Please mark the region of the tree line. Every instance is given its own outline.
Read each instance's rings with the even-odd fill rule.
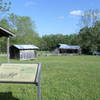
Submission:
[[[97,21],[93,27],[85,27],[81,29],[80,29],[79,33],[76,34],[66,35],[59,34],[53,35],[54,34],[50,35],[46,35],[41,38],[45,41],[44,42],[41,48],[45,50],[50,50],[50,51],[52,50],[60,43],[71,45],[79,45],[82,49],[82,53],[87,54],[91,54],[95,51],[100,51],[100,21]]]
[[[100,51],[100,11],[96,9],[91,9],[93,10],[89,9],[91,10],[84,11],[81,16],[80,19],[80,29],[78,33],[70,34],[71,35],[55,34],[57,35],[52,34],[48,35],[44,35],[42,38],[43,43],[41,45],[41,49],[43,50],[47,50],[51,51],[60,43],[71,45],[79,45],[81,47],[83,55],[84,54],[91,54],[95,51]]]
[[[100,16],[100,12],[97,10],[89,10],[84,12],[81,16],[80,21],[80,25],[81,27],[79,32],[78,33],[70,34],[71,35],[55,34],[45,35],[41,37],[39,35],[36,31],[35,28],[35,23],[30,17],[26,16],[19,16],[13,13],[8,14],[9,10],[11,6],[11,2],[9,1],[3,2],[6,0],[0,0],[0,9],[1,7],[0,14],[3,16],[4,12],[6,15],[6,17],[2,17],[0,19],[0,26],[16,34],[16,37],[11,39],[11,45],[14,44],[33,44],[39,47],[41,49],[39,50],[51,51],[55,49],[55,48],[59,43],[71,45],[77,45],[81,46],[82,50],[82,53],[86,54],[90,54],[94,51],[100,51]],[[6,52],[6,38],[2,37],[4,38],[0,38],[0,52]]]

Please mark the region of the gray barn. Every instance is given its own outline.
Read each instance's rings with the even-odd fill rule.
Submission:
[[[27,60],[36,59],[37,57],[37,51],[36,50],[40,49],[34,45],[13,45],[11,46],[10,47],[10,59],[16,59],[23,60]]]
[[[64,44],[60,44],[56,47],[55,52],[57,52],[61,54],[81,54],[81,50],[80,46],[76,45],[70,45]]]

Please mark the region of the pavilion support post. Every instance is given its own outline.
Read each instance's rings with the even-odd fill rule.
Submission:
[[[9,50],[10,42],[10,38],[8,36],[7,41],[7,59],[9,64],[10,60],[10,55],[9,52],[10,54]]]

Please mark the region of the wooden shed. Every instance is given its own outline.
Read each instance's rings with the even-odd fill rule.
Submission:
[[[70,45],[64,44],[60,44],[56,47],[55,52],[62,54],[81,54],[81,50],[80,46],[76,45]]]
[[[14,45],[10,46],[10,59],[16,59],[23,60],[27,60],[36,59],[37,57],[37,51],[39,48],[37,46],[33,45]]]

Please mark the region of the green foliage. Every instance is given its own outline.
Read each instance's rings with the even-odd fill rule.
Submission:
[[[43,47],[45,51],[46,50],[52,50],[57,47],[57,46],[59,43],[66,44],[77,45],[77,41],[76,37],[77,39],[77,34],[66,35],[58,34],[54,35],[50,34],[52,35],[46,35],[42,37],[43,41],[42,49]]]
[[[42,50],[50,51],[55,49],[59,43],[71,45],[80,45],[82,49],[82,53],[87,54],[89,54],[93,52],[94,51],[100,51],[100,21],[100,17],[98,16],[100,13],[98,10],[87,10],[89,11],[85,11],[81,17],[81,22],[85,27],[80,29],[79,33],[77,34],[72,34],[68,35],[58,34],[52,35],[54,34],[46,35],[45,35],[41,37],[38,34],[35,29],[35,24],[31,19],[30,17],[24,16],[19,16],[12,13],[13,14],[9,14],[9,16],[5,18],[3,18],[0,22],[0,26],[5,28],[6,29],[11,31],[16,34],[16,37],[11,39],[11,45],[14,44],[33,44],[37,46]],[[4,38],[0,38],[0,45],[1,43],[0,52],[5,52],[6,50],[6,39]],[[4,3],[3,2],[3,0],[0,0],[0,2]],[[11,3],[7,3],[7,5],[9,4]],[[6,5],[5,7],[7,7]]]
[[[12,31],[15,35],[16,33],[16,37],[11,39],[11,45],[14,44],[33,44],[37,46],[40,46],[40,42],[41,40],[38,34],[35,30],[35,25],[33,21],[32,21],[30,17],[24,16],[18,16],[14,14],[10,14],[7,18],[1,20],[0,26],[5,28],[6,29]],[[1,40],[3,40],[4,44],[6,44],[6,41],[3,39],[1,37]],[[3,50],[2,48],[6,47],[6,45],[4,45],[3,44],[1,48]]]
[[[2,51],[2,53],[6,52],[7,44],[7,39],[5,37],[1,37],[3,38],[0,38],[0,54]],[[6,28],[4,29],[9,29],[10,27],[7,20],[6,19],[2,19],[0,23],[0,26]]]
[[[78,45],[78,39],[77,35],[79,34],[73,34],[69,35],[67,39],[69,39],[66,41],[70,41],[66,43],[68,44],[73,45]]]
[[[2,15],[6,13],[8,11],[9,11],[11,4],[11,2],[10,1],[0,0],[0,26],[7,28],[9,28],[9,26],[7,20],[3,18],[2,20],[3,15],[2,17]],[[0,53],[1,51],[5,52],[6,51],[5,47],[6,49],[6,38],[0,38]]]
[[[7,43],[6,42],[7,40],[4,36],[1,40],[0,38],[0,53],[3,52],[1,53],[5,53],[7,49]]]
[[[29,33],[30,34],[37,35],[37,33],[35,31],[35,25],[33,21],[32,21],[30,17],[24,16],[19,16],[12,13],[13,14],[10,14],[8,18],[7,17],[8,22],[11,27],[13,32],[15,32],[15,33],[20,35],[24,35]]]
[[[6,18],[3,18],[0,22],[0,26],[6,29],[10,29],[10,26]]]
[[[19,16],[12,14],[11,14],[8,19],[8,21],[11,27],[12,31],[16,34],[16,38],[14,38],[12,39],[12,43],[19,44],[32,44],[39,45],[39,43],[37,42],[39,42],[38,39],[39,41],[39,37],[36,31],[35,30],[35,26],[34,22],[29,18],[31,17],[23,16]]]
[[[64,43],[65,42],[65,38],[64,35],[59,34],[55,35],[50,34],[52,35],[46,35],[42,37],[45,42],[45,47],[43,47],[47,50],[51,50],[55,48],[59,43]]]
[[[83,53],[88,53],[90,50],[90,46],[92,43],[91,42],[91,38],[92,34],[91,33],[91,29],[87,27],[86,27],[82,29],[81,29],[78,36],[80,45],[81,45]]]
[[[85,27],[81,29],[79,33],[78,38],[79,43],[82,48],[83,53],[88,54],[94,51],[100,51],[100,31],[99,24],[100,26],[100,21],[97,21],[94,26],[95,27]]]
[[[10,8],[11,2],[10,1],[0,0],[0,11],[1,13],[4,12],[8,11]]]

